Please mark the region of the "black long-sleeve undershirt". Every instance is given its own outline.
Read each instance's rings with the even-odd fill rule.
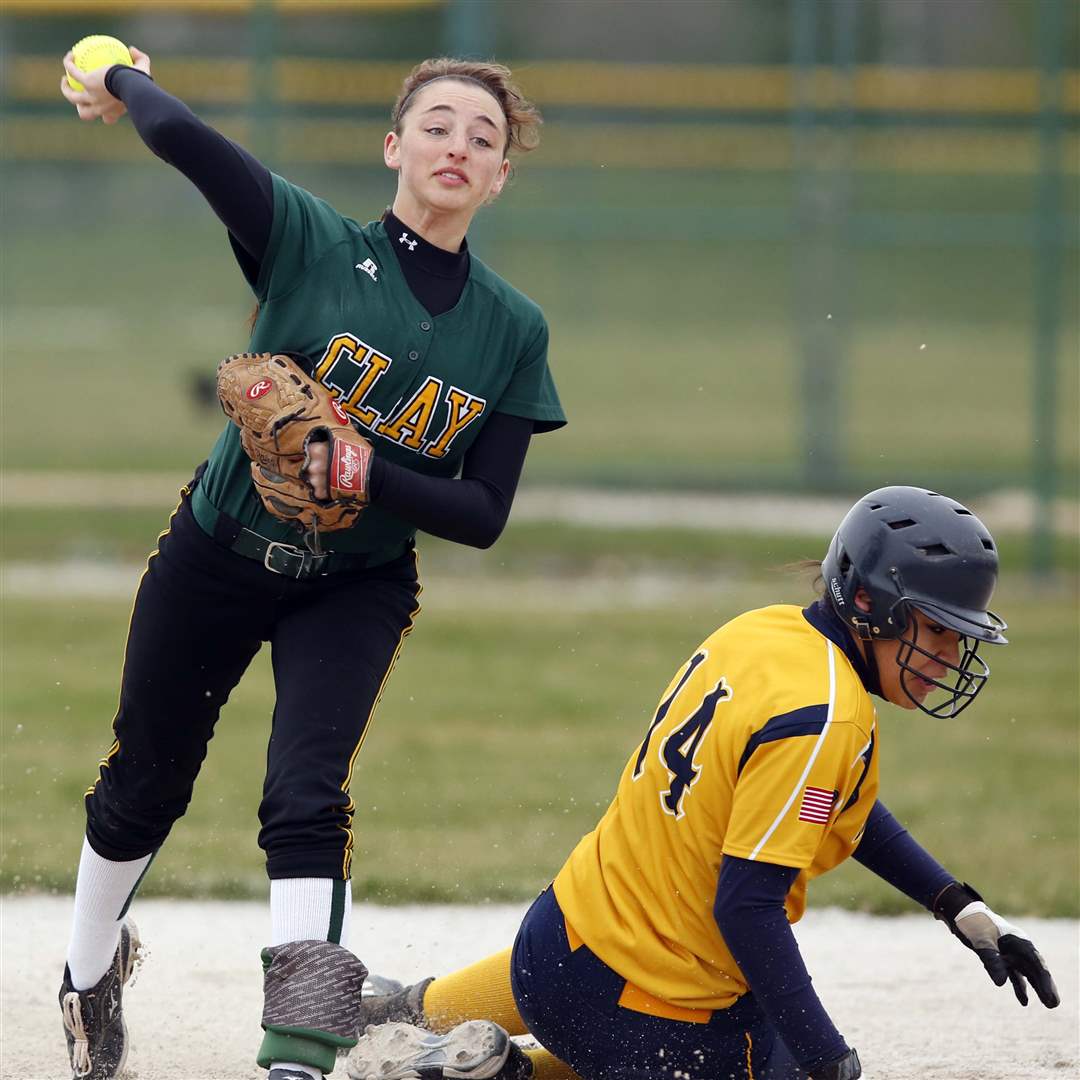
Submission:
[[[461,478],[454,480],[427,476],[388,462],[374,454],[371,472],[372,502],[408,520],[425,532],[456,542],[480,548],[488,548],[498,539],[507,520],[533,430],[533,420],[496,412],[491,417],[464,458]]]
[[[154,154],[178,170],[195,185],[236,242],[253,261],[256,271],[266,251],[273,218],[272,178],[269,170],[245,149],[199,119],[186,104],[169,94],[137,69],[118,65],[110,69],[105,80],[106,89],[124,103],[137,134]],[[250,282],[255,279],[243,267]]]
[[[784,911],[784,900],[797,875],[798,869],[725,856],[722,862],[713,914],[728,946],[759,1003],[797,1060],[808,1070],[842,1057],[846,1050],[843,1039],[830,1020],[814,989]],[[916,842],[879,800],[871,809],[862,837],[852,857],[929,911],[941,891],[956,879]]]
[[[907,831],[879,800],[872,807],[865,826],[863,835],[852,856],[860,863],[926,909],[932,911],[934,901],[944,888],[957,879],[937,862]]]
[[[114,66],[106,75],[106,89],[124,102],[137,133],[153,153],[185,175],[195,185],[227,229],[235,255],[249,283],[256,282],[268,242],[273,218],[272,178],[269,170],[246,150],[199,119],[190,108],[132,67]],[[452,541],[483,548],[491,546],[505,528],[533,430],[533,420],[496,412],[487,420],[463,460],[461,479],[428,477],[374,455],[370,482],[373,503],[392,511],[421,530]],[[429,271],[419,260],[410,260],[405,278],[418,298],[435,316],[455,304],[468,273],[467,259],[458,260],[451,274]]]
[[[849,1049],[817,996],[786,915],[783,901],[799,873],[798,869],[725,855],[722,860],[713,914],[724,939],[758,1003],[794,1057],[807,1071],[841,1059]]]

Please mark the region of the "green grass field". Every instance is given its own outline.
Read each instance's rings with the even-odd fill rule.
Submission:
[[[1033,366],[1036,262],[1023,237],[1033,204],[1032,178],[859,176],[852,204],[859,214],[887,214],[902,238],[892,245],[870,243],[858,233],[818,287],[822,311],[796,312],[793,299],[807,270],[798,261],[805,238],[790,231],[793,182],[789,174],[550,171],[526,169],[501,203],[478,218],[473,249],[543,306],[552,328],[551,362],[571,425],[533,447],[527,475],[534,481],[724,488],[836,486],[836,480],[804,460],[805,427],[831,430],[851,476],[845,491],[903,479],[964,492],[1030,482],[1035,437]],[[5,345],[3,459],[5,469],[185,469],[205,455],[222,422],[218,409],[198,407],[190,391],[195,378],[211,376],[221,356],[246,347],[245,319],[252,304],[220,226],[184,180],[157,163],[134,168],[82,167],[78,188],[69,170],[9,166],[3,216],[7,273],[0,281]],[[1077,248],[1062,246],[1055,438],[1062,490],[1076,492],[1080,456],[1080,378],[1077,367]],[[300,171],[293,176],[363,220],[376,216],[392,195],[386,172]],[[810,414],[799,338],[819,330],[825,358],[837,365],[837,387],[823,416]],[[961,245],[935,236],[938,223],[961,224],[969,239]],[[45,420],[67,434],[63,440],[37,438]],[[1021,223],[1021,240],[1001,235],[999,220]]]
[[[747,607],[777,601],[800,602],[809,594],[806,580],[778,566],[820,553],[821,538],[775,538],[661,530],[638,532],[513,525],[495,550],[478,553],[423,539],[424,608],[385,695],[356,770],[356,895],[381,901],[523,899],[544,886],[578,838],[598,819],[673,670],[716,625]],[[1077,575],[1074,568],[1043,587],[1009,570],[1023,549],[1004,537],[1005,580],[998,599],[1014,644],[992,654],[994,676],[983,700],[953,723],[881,706],[883,798],[927,847],[1004,911],[1078,915]],[[7,595],[3,604],[2,891],[69,890],[82,837],[82,796],[108,743],[130,601]],[[179,823],[144,886],[144,893],[244,897],[265,895],[256,817],[272,694],[268,657],[262,654],[237,690],[222,717],[188,815]],[[6,561],[103,556],[132,560],[144,554],[167,514],[102,512],[88,516],[74,553],[56,512],[8,512],[2,522]],[[815,900],[881,911],[903,910],[908,903],[852,863],[814,885]]]
[[[815,283],[822,311],[795,310],[806,278],[790,173],[525,168],[497,206],[477,219],[473,250],[545,307],[552,331],[551,363],[571,424],[530,449],[526,482],[673,488],[814,490],[839,484],[804,459],[805,428],[831,429],[850,472],[841,487],[850,495],[887,481],[936,485],[961,498],[1031,481],[1036,440],[1053,439],[1060,491],[1075,496],[1080,468],[1077,247],[1061,246],[1054,433],[1034,430],[1035,257],[1028,242],[1036,203],[1036,177],[861,174],[854,178],[852,232],[838,262]],[[383,900],[521,898],[538,890],[601,812],[672,671],[714,626],[748,606],[806,597],[808,584],[773,568],[821,553],[824,539],[513,525],[491,553],[424,540],[425,609],[388,689],[357,768],[357,894]],[[224,420],[193,393],[226,353],[244,348],[250,300],[220,226],[186,182],[158,163],[135,166],[5,166],[2,384],[4,470],[107,471],[187,473],[205,456]],[[884,798],[934,852],[1008,911],[1078,915],[1077,587],[1080,565],[1075,538],[1057,544],[1058,576],[1042,584],[1026,579],[1027,538],[1000,536],[1005,576],[999,603],[1013,628],[984,701],[953,724],[882,708]],[[81,798],[109,741],[130,600],[8,594],[3,601],[2,890],[70,889],[82,831]],[[268,658],[260,656],[223,716],[189,814],[178,826],[145,886],[148,893],[253,896],[265,893],[255,818],[272,700]],[[3,511],[0,551],[3,562],[142,562],[168,515],[166,491],[161,510]],[[365,221],[393,197],[385,171],[288,169],[290,176]],[[831,902],[892,911],[905,903],[856,867],[828,876],[814,891]],[[839,382],[824,416],[810,413],[798,341],[814,329]],[[1076,213],[1077,185],[1066,185],[1066,213]],[[889,244],[870,234],[887,225]]]

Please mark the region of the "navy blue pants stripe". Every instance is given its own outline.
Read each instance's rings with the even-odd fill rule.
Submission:
[[[414,552],[377,567],[301,581],[291,580],[221,546],[198,526],[185,499],[151,559],[138,589],[129,631],[115,732],[119,744],[86,800],[90,846],[106,858],[130,861],[157,849],[185,811],[221,709],[263,643],[270,642],[277,699],[266,746],[251,745],[250,768],[265,771],[259,834],[270,878],[345,877],[351,821],[347,782],[351,763],[386,676],[417,611],[419,590]]]
[[[727,1010],[717,1010],[708,1024],[682,1022],[643,1014],[617,1005],[626,981],[601,961],[586,945],[571,952],[562,913],[550,887],[536,900],[525,917],[514,944],[510,975],[516,1004],[530,1032],[552,1053],[567,1063],[586,1080],[661,1080],[668,1077],[684,1080],[804,1080],[805,1074],[797,1067],[751,995],[746,995]]]

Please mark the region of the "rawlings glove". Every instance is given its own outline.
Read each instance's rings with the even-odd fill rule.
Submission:
[[[811,1080],[859,1080],[862,1075],[861,1065],[856,1051],[853,1047],[841,1060],[816,1068],[810,1075]]]
[[[940,893],[934,903],[935,917],[946,922],[953,934],[978,955],[991,979],[998,987],[1010,980],[1017,998],[1022,1006],[1028,1005],[1027,982],[1031,985],[1046,1008],[1057,1008],[1060,999],[1052,977],[1036,947],[1027,935],[987,907],[978,893],[968,885],[954,882]]]
[[[266,510],[280,520],[295,523],[304,531],[334,530],[352,526],[368,501],[368,479],[372,454],[371,443],[353,428],[348,416],[323,386],[311,379],[288,355],[243,353],[226,357],[218,367],[217,390],[224,411],[241,430],[241,444],[252,461],[252,480]],[[320,499],[308,477],[311,444],[318,442],[327,443],[327,495]]]

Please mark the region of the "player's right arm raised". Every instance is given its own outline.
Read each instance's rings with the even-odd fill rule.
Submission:
[[[70,52],[65,58],[65,70],[86,86],[86,93],[75,92],[62,77],[62,93],[86,122],[100,118],[111,124],[127,113],[144,144],[158,157],[181,172],[198,189],[228,231],[234,253],[249,284],[258,282],[273,223],[273,182],[269,169],[248,151],[200,119],[186,104],[152,81],[148,55],[132,47],[135,68],[116,66],[85,74],[73,65]],[[464,459],[459,479],[426,476],[376,456],[371,466],[371,500],[435,536],[481,548],[491,547],[505,526],[535,425],[529,419],[497,412],[483,427]],[[320,497],[326,495],[327,460],[322,446],[313,447],[310,477]],[[278,343],[277,349],[288,349],[291,343]]]
[[[90,123],[100,118],[105,124],[115,124],[127,111],[125,104],[106,89],[105,80],[110,68],[103,68],[90,72],[84,72],[76,66],[71,50],[63,58],[65,74],[61,79],[61,93],[76,109],[80,119]],[[134,69],[149,77],[151,69],[149,56],[131,45],[129,51],[134,62]],[[84,87],[81,92],[73,88],[68,81],[69,75]]]
[[[134,68],[117,65],[90,73],[82,73],[72,63],[70,52],[64,59],[66,71],[85,85],[85,92],[74,91],[63,77],[60,90],[85,121],[101,118],[107,123],[114,123],[127,112],[140,138],[155,155],[179,171],[196,186],[232,237],[234,250],[249,281],[255,281],[268,243],[273,213],[272,182],[269,170],[246,150],[197,117],[187,105],[155,84],[151,76],[149,55],[133,48]]]

